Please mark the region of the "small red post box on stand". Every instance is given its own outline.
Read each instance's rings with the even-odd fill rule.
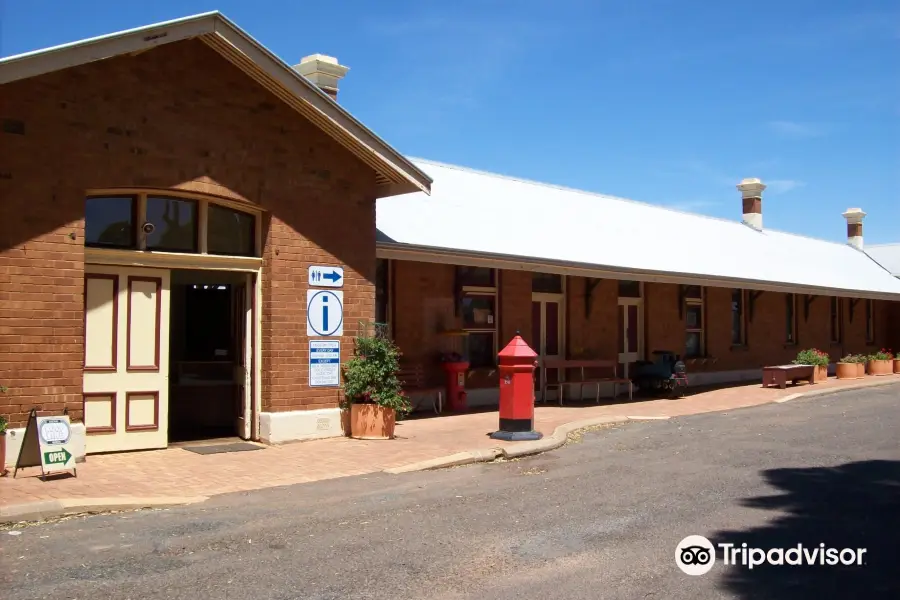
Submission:
[[[537,353],[525,342],[518,333],[498,355],[500,383],[499,431],[490,434],[490,438],[510,441],[538,440],[542,437],[541,433],[534,431],[534,370],[536,366]]]
[[[467,404],[465,385],[466,373],[469,367],[469,363],[464,361],[442,362],[442,367],[446,374],[446,381],[447,401],[450,412],[462,412],[466,410]]]

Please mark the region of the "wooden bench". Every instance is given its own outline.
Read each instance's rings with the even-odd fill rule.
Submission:
[[[601,386],[607,383],[613,384],[614,397],[618,397],[619,385],[624,384],[628,386],[629,400],[633,399],[633,385],[630,379],[617,377],[618,362],[609,360],[579,360],[545,359],[540,367],[543,371],[542,384],[542,398],[546,403],[547,391],[552,388],[558,390],[559,404],[562,406],[566,388],[579,388],[578,398],[583,399],[584,386],[596,386],[596,402],[599,403]],[[575,378],[563,380],[559,377],[556,382],[548,382],[547,373],[551,369],[557,369],[563,374],[567,372],[575,371]],[[604,376],[598,376],[597,372],[605,372]]]
[[[796,385],[798,381],[806,380],[811,384],[815,384],[815,367],[807,365],[792,365],[767,366],[762,368],[763,376],[763,387],[767,387],[775,385],[785,390],[788,381],[791,381],[792,385]]]
[[[420,396],[416,402],[411,402],[413,411],[417,410],[426,401],[431,397],[432,403],[432,407],[436,414],[442,413],[442,395],[445,388],[436,386],[430,386],[426,384],[426,379],[424,367],[420,364],[401,364],[397,374],[402,386],[403,391],[408,397],[412,395]]]

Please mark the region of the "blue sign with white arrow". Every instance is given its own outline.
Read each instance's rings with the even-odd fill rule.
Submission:
[[[313,337],[343,336],[343,291],[317,290],[307,290],[307,336]]]
[[[310,286],[335,288],[339,288],[343,287],[344,279],[344,270],[342,267],[326,266],[310,266],[308,272]]]

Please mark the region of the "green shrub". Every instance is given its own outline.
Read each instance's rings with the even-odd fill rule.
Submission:
[[[802,350],[798,353],[796,358],[792,362],[799,365],[828,366],[830,360],[829,355],[823,351],[814,348]]]
[[[402,391],[402,385],[398,377],[400,351],[391,339],[376,332],[375,334],[363,334],[356,337],[353,356],[343,367],[344,404],[370,403],[394,409],[400,415],[406,414],[410,409],[409,401]]]

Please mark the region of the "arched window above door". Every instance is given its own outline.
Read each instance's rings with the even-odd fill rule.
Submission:
[[[261,255],[258,245],[258,214],[216,200],[201,197],[147,192],[137,192],[126,194],[103,194],[91,195],[86,199],[85,218],[85,243],[86,247],[253,257]]]

